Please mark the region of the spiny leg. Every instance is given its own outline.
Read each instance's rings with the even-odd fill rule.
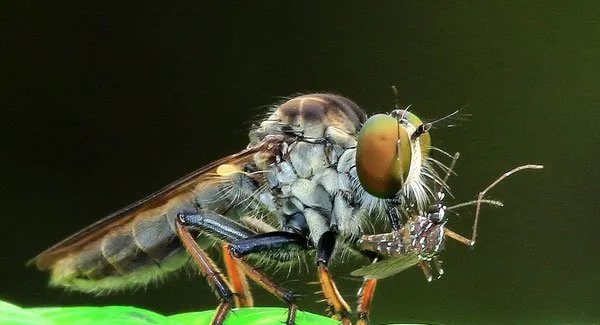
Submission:
[[[200,247],[192,235],[187,228],[182,214],[179,214],[176,220],[176,227],[178,235],[183,245],[189,254],[194,260],[221,302],[217,308],[216,312],[211,322],[212,325],[221,325],[224,321],[233,306],[234,298],[233,292],[229,284],[222,276],[218,268],[206,253]]]
[[[228,218],[214,212],[206,210],[191,212],[182,212],[181,216],[185,220],[185,224],[189,227],[197,230],[226,242],[230,242],[243,238],[254,235],[254,232]],[[228,251],[228,247],[224,243],[222,247],[224,263],[232,289],[235,295],[234,298],[236,307],[253,307],[253,298],[245,276],[241,271],[236,260],[232,259]]]
[[[361,286],[357,294],[358,301],[357,308],[357,317],[358,319],[356,325],[368,325],[370,320],[370,310],[374,296],[375,291],[377,283],[377,279],[371,279],[365,277]],[[356,246],[356,242],[352,245],[350,245],[350,249],[359,254],[367,258],[373,263],[377,263],[381,257],[378,253],[360,248]]]
[[[182,234],[181,228],[189,235],[188,228],[216,238],[225,242],[229,242],[255,235],[253,231],[248,229],[232,220],[210,210],[200,210],[196,211],[183,211],[178,214],[177,223],[178,231]],[[229,294],[233,295],[233,301],[237,307],[251,307],[253,304],[253,299],[246,280],[245,275],[241,272],[236,260],[232,259],[229,254],[229,248],[223,245],[223,253],[226,267],[231,284],[224,281],[228,286]],[[217,315],[222,315],[223,320],[230,308],[226,310],[227,305],[221,304],[218,309]],[[198,246],[192,236],[193,243],[189,243],[189,245]],[[186,244],[186,249],[190,250]],[[193,258],[195,256],[190,252]],[[211,260],[211,264],[214,265]]]
[[[347,325],[351,324],[348,318],[351,309],[341,295],[329,271],[328,266],[329,262],[331,259],[336,242],[337,234],[334,230],[328,230],[322,234],[318,242],[316,251],[317,257],[317,265],[319,278],[323,293],[325,297],[328,307],[328,311],[333,319],[341,321],[343,325]]]
[[[298,249],[307,249],[307,242],[306,237],[293,233],[276,231],[257,235],[239,240],[229,245],[228,250],[233,258],[237,259],[238,264],[245,274],[264,288],[271,293],[287,304],[289,310],[286,324],[290,325],[294,324],[297,310],[296,299],[296,295],[291,291],[279,285],[258,269],[252,266],[241,258],[245,256],[254,253],[259,253],[269,258],[279,259],[274,255],[283,250]]]
[[[233,257],[229,252],[229,244],[223,244],[222,249],[224,262],[228,277],[235,295],[235,305],[237,308],[246,307],[253,307],[253,298],[245,275],[239,264],[239,260]]]
[[[367,325],[369,322],[369,317],[370,309],[374,295],[375,289],[376,289],[377,279],[369,279],[365,278],[361,287],[358,293],[358,298],[357,315],[358,319],[356,325]]]
[[[234,290],[238,295],[241,293],[246,294],[242,284],[236,289],[236,281],[246,275],[287,304],[289,309],[287,324],[290,325],[294,324],[297,308],[295,301],[296,296],[293,292],[282,287],[270,279],[267,275],[253,267],[239,257],[253,253],[258,253],[265,257],[277,260],[278,256],[274,254],[283,249],[294,247],[301,249],[306,249],[306,238],[300,235],[284,232],[273,232],[262,234],[257,234],[244,226],[228,218],[214,212],[205,210],[190,212],[183,212],[179,214],[179,220],[189,228],[199,231],[225,242],[222,246],[226,265],[231,262],[233,271],[238,273],[230,278],[234,285]],[[237,299],[241,305],[247,297],[238,296]],[[239,274],[240,269],[243,274]]]
[[[281,286],[260,270],[252,266],[243,260],[236,257],[236,259],[244,273],[246,275],[266,290],[277,297],[288,305],[288,316],[285,324],[291,325],[295,323],[296,314],[297,312],[296,295],[291,291]]]

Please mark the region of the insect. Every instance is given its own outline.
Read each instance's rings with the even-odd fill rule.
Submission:
[[[295,294],[275,282],[255,265],[271,264],[286,265],[292,264],[309,251],[315,253],[318,277],[331,316],[347,324],[350,308],[339,293],[328,267],[332,257],[361,236],[363,226],[382,216],[387,216],[394,230],[402,228],[398,211],[408,202],[423,209],[433,196],[432,186],[442,182],[433,165],[442,165],[430,156],[431,142],[429,131],[433,123],[424,123],[414,114],[405,110],[395,110],[390,114],[378,114],[369,118],[354,102],[341,96],[325,93],[298,96],[276,106],[265,119],[250,129],[247,149],[218,160],[180,179],[160,190],[96,222],[46,250],[32,260],[39,269],[51,272],[50,284],[74,290],[99,294],[143,285],[155,281],[193,261],[205,277],[220,301],[211,324],[222,324],[232,308],[252,306],[253,300],[247,284],[247,276],[288,305],[287,324],[294,324],[297,307]],[[226,278],[204,249],[215,245],[221,247],[226,273]]]
[[[482,204],[502,206],[502,202],[484,199],[485,194],[503,180],[516,172],[527,169],[542,169],[542,165],[529,164],[517,167],[503,174],[479,193],[477,200],[461,203],[447,208],[442,202],[445,194],[441,189],[438,193],[438,202],[429,206],[426,210],[415,214],[406,222],[400,230],[387,233],[367,235],[362,235],[356,245],[361,249],[374,252],[382,259],[354,271],[352,275],[364,277],[363,285],[359,291],[358,324],[367,324],[369,309],[376,285],[377,280],[389,277],[417,264],[421,268],[428,282],[433,280],[433,269],[437,272],[438,277],[442,276],[444,272],[438,256],[444,247],[446,236],[471,247],[476,243],[478,221]],[[476,205],[476,209],[471,238],[467,238],[445,227],[448,220],[446,212],[466,205]],[[445,184],[458,157],[457,152],[444,180]]]

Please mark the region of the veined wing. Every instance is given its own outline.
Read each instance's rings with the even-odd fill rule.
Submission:
[[[50,270],[56,262],[70,253],[77,252],[108,234],[111,230],[119,228],[133,221],[136,217],[154,209],[178,204],[187,197],[194,188],[204,182],[215,181],[216,169],[224,164],[242,168],[245,163],[251,161],[256,153],[263,152],[269,157],[269,152],[273,151],[277,144],[273,141],[266,141],[258,145],[244,150],[240,152],[223,158],[213,162],[183,177],[152,194],[86,227],[44,251],[27,263],[35,263],[40,270]]]
[[[369,279],[381,279],[386,278],[401,272],[417,264],[420,260],[418,254],[414,253],[409,253],[409,254],[398,256],[394,256],[371,264],[360,268],[352,272],[351,275],[356,276],[360,276]]]

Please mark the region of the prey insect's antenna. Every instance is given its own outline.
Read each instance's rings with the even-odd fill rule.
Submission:
[[[490,203],[495,204],[500,203],[496,201],[484,200],[483,198],[485,194],[503,180],[513,174],[522,170],[531,169],[542,169],[543,165],[528,164],[516,167],[509,171],[503,174],[478,194],[475,217],[473,225],[473,232],[471,238],[471,240],[448,229],[446,229],[446,234],[447,236],[465,244],[469,246],[474,246],[476,242],[477,230],[478,225],[478,221],[482,203]]]

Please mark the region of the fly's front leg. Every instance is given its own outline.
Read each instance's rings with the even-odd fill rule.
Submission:
[[[341,321],[345,325],[349,325],[350,321],[348,317],[351,310],[350,308],[339,292],[331,275],[328,268],[328,265],[331,259],[336,242],[337,232],[333,230],[328,230],[322,234],[318,242],[316,251],[317,257],[317,265],[320,283],[328,306],[328,311],[334,319]]]
[[[238,240],[228,246],[228,251],[232,257],[237,259],[239,265],[247,276],[284,302],[288,305],[288,316],[286,322],[287,325],[294,325],[297,310],[296,299],[296,295],[291,291],[281,286],[275,282],[260,270],[252,266],[241,258],[245,256],[254,253],[258,253],[268,257],[271,253],[275,257],[279,252],[297,249],[303,250],[307,248],[308,244],[306,237],[293,233],[274,231]]]

